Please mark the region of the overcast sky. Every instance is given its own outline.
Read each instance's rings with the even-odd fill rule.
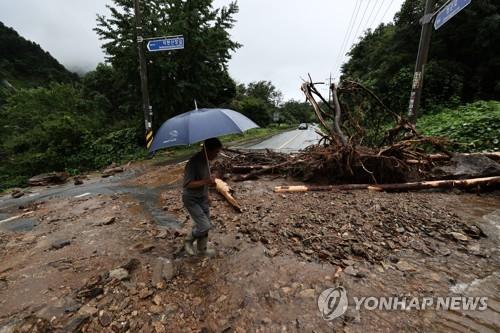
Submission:
[[[285,99],[304,99],[299,88],[302,80],[309,72],[315,81],[325,81],[331,72],[334,78],[338,78],[340,65],[339,56],[346,52],[364,29],[376,27],[379,23],[392,21],[394,14],[401,8],[402,0],[238,0],[240,11],[236,16],[237,21],[232,33],[233,38],[244,46],[235,52],[230,63],[230,73],[235,80],[244,83],[260,80],[270,80],[284,93]],[[18,31],[22,36],[39,44],[70,70],[81,72],[95,68],[96,64],[104,60],[104,56],[100,48],[101,43],[92,29],[96,26],[96,13],[108,15],[106,5],[112,2],[108,0],[0,0],[0,21]],[[230,0],[214,0],[214,5],[218,7],[229,4]],[[346,39],[349,23],[353,21],[350,37]]]

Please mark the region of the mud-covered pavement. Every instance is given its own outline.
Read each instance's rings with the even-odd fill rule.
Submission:
[[[133,166],[129,177],[113,181],[103,187],[90,188],[85,196],[62,195],[22,201],[22,205],[2,209],[0,220],[23,214],[23,218],[10,221],[8,230],[0,223],[0,332],[343,332],[495,332],[500,330],[500,197],[497,192],[479,195],[460,193],[374,193],[363,191],[291,194],[284,195],[272,193],[273,186],[285,183],[283,179],[267,179],[230,184],[235,190],[235,196],[245,209],[238,214],[216,193],[211,194],[213,230],[210,237],[212,245],[219,252],[215,258],[187,258],[182,251],[182,240],[191,225],[180,201],[180,181],[183,165],[164,166],[150,163]],[[403,297],[476,296],[488,297],[486,311],[443,310],[418,310],[400,311],[355,309],[352,297],[399,296]],[[317,298],[323,290],[340,285],[347,291],[349,306],[345,314],[331,321],[324,320],[318,308]],[[17,223],[26,223],[23,228],[11,228]],[[86,182],[103,182],[94,178]]]

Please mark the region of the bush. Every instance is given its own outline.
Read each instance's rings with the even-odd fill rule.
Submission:
[[[425,115],[420,118],[417,124],[417,128],[425,135],[446,137],[454,143],[454,150],[462,152],[495,151],[500,151],[500,102],[496,101],[480,101],[455,108],[444,108],[439,113]]]

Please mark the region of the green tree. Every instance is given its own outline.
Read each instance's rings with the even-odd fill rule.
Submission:
[[[307,123],[315,121],[314,112],[309,103],[296,101],[294,100],[289,100],[281,105],[280,109],[280,116],[283,122],[291,124],[300,123]]]
[[[432,110],[436,104],[448,104],[453,105],[459,102],[467,102],[479,99],[500,99],[500,54],[497,49],[500,44],[500,34],[491,31],[500,31],[500,3],[495,0],[480,0],[473,2],[444,26],[432,34],[429,61],[426,67],[422,104],[424,110]],[[394,110],[401,113],[406,113],[410,92],[421,27],[419,21],[423,14],[425,0],[406,0],[403,4],[401,10],[396,14],[394,23],[381,25],[373,31],[369,30],[349,52],[350,60],[342,67],[343,77],[360,81],[374,90]],[[445,2],[441,0],[436,3],[436,9]]]
[[[228,75],[227,64],[233,52],[241,45],[231,40],[229,32],[235,21],[232,16],[239,11],[235,2],[219,9],[213,9],[212,0],[140,0],[143,17],[143,37],[156,37],[182,34],[185,38],[185,49],[173,52],[160,52],[147,54],[147,59],[151,102],[155,111],[157,126],[165,119],[193,108],[193,100],[197,100],[199,106],[208,107],[229,103],[236,93],[235,83]],[[133,4],[133,0],[113,0],[114,5],[109,7],[111,11],[111,17],[98,16],[96,32],[104,42],[103,48],[107,55],[107,60],[129,85],[126,89],[126,93],[133,97],[129,107],[141,113],[139,106],[132,101],[140,101],[139,79]]]

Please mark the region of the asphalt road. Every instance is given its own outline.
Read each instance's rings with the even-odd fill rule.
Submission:
[[[247,149],[257,150],[262,149],[267,149],[279,152],[290,153],[296,152],[309,146],[318,143],[321,138],[321,136],[315,132],[319,128],[310,125],[307,130],[299,130],[297,129],[285,132],[272,137],[255,145],[243,147]]]

